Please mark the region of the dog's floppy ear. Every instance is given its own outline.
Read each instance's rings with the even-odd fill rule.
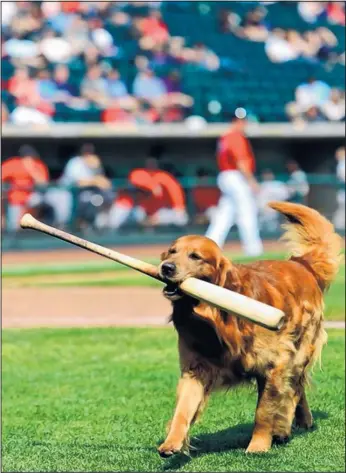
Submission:
[[[167,259],[168,257],[168,252],[166,251],[164,252],[162,252],[160,256],[161,261],[163,261]]]
[[[237,269],[233,265],[227,258],[223,256],[218,266],[217,271],[216,284],[223,287],[236,291],[238,291],[241,285],[241,284]]]

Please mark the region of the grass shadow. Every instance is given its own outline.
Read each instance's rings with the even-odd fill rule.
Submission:
[[[245,450],[250,441],[254,425],[250,422],[245,424],[240,424],[217,432],[199,435],[199,437],[192,438],[191,444],[194,448],[191,452],[191,456],[180,454],[170,458],[165,462],[164,470],[177,470],[193,459],[200,456],[211,453],[218,453],[233,450],[241,449]],[[325,411],[311,411],[314,419],[314,425],[309,431],[302,429],[294,429],[292,437],[297,436],[305,435],[318,429],[320,422],[328,418],[329,416]]]

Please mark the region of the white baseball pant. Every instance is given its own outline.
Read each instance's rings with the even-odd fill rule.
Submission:
[[[255,199],[251,189],[244,176],[238,171],[234,170],[226,171],[220,173],[217,179],[217,184],[221,191],[221,195],[216,212],[214,214],[207,231],[206,236],[212,239],[221,247],[223,246],[230,230],[235,223],[238,228],[244,251],[248,256],[257,256],[263,253],[263,245],[259,234],[258,219],[258,213]]]

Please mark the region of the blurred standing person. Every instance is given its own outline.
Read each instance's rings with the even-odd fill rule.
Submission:
[[[274,174],[269,168],[261,174],[262,181],[260,185],[260,190],[258,196],[260,228],[265,231],[276,232],[279,228],[280,218],[280,214],[276,211],[270,208],[267,204],[271,201],[286,201],[289,197],[289,192],[286,184],[280,180],[276,179]]]
[[[221,195],[218,206],[207,231],[206,236],[215,241],[221,248],[224,244],[227,236],[233,225],[237,224],[245,253],[250,256],[257,256],[263,253],[263,245],[259,233],[258,214],[255,196],[259,190],[259,185],[254,175],[255,169],[255,158],[249,141],[245,135],[246,119],[246,112],[242,109],[237,109],[233,117],[231,127],[219,140],[217,154],[217,161],[220,172],[217,179],[217,184],[221,191]]]
[[[337,177],[342,186],[339,190],[337,194],[337,209],[335,213],[333,218],[333,222],[336,228],[344,230],[345,228],[345,167],[345,147],[341,147],[337,149],[335,156],[337,162],[337,166],[336,171]]]
[[[7,221],[7,229],[11,231],[18,231],[20,218],[30,205],[30,201],[35,195],[34,189],[36,185],[46,185],[49,180],[49,172],[47,166],[43,163],[35,149],[31,146],[27,145],[22,145],[19,150],[19,156],[13,157],[3,162],[1,167],[2,173],[2,180],[10,186],[7,195],[8,204]]]
[[[105,175],[104,170],[99,157],[95,153],[95,147],[91,144],[85,144],[81,147],[80,154],[70,159],[67,163],[59,182],[62,186],[77,187],[77,213],[80,227],[84,228],[91,224],[97,223],[97,227],[104,227],[107,223],[107,217],[109,209],[114,199],[111,182]],[[72,211],[72,201],[67,215],[60,218],[66,220]]]
[[[289,192],[289,201],[297,203],[304,204],[310,189],[306,173],[301,169],[297,162],[293,160],[289,160],[286,165],[288,171],[290,176],[287,184]]]

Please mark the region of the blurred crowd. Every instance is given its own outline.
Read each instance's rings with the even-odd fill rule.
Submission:
[[[286,113],[290,120],[296,123],[311,123],[325,121],[337,122],[345,120],[345,91],[337,88],[331,88],[326,82],[310,77],[306,82],[299,85],[295,91],[295,100],[286,105]]]
[[[29,211],[38,218],[50,224],[63,228],[72,224],[79,231],[110,229],[116,231],[124,225],[134,224],[148,229],[158,226],[184,226],[188,223],[207,224],[212,218],[216,210],[220,194],[212,179],[210,170],[201,167],[197,172],[192,189],[186,190],[174,173],[164,169],[159,160],[152,157],[147,158],[143,167],[130,170],[126,184],[122,187],[115,188],[107,174],[93,143],[85,143],[76,156],[71,157],[58,180],[51,180],[48,167],[40,157],[36,149],[29,145],[21,145],[18,154],[2,163],[2,180],[7,187],[2,194],[2,227],[9,231],[18,231],[19,221],[24,212]],[[295,161],[287,161],[286,166],[286,176],[277,178],[271,169],[264,170],[259,180],[260,184],[257,193],[257,199],[260,226],[261,230],[273,232],[278,231],[280,223],[278,213],[268,208],[267,203],[272,200],[284,200],[305,203],[310,189],[307,175]],[[336,175],[341,187],[337,195],[337,208],[333,218],[337,229],[345,229],[345,147],[341,147],[335,153]],[[186,201],[189,194],[190,208]]]
[[[9,119],[15,123],[46,123],[53,119],[58,105],[63,104],[70,108],[83,111],[95,107],[104,111],[101,119],[106,122],[135,122],[144,123],[181,121],[192,104],[192,98],[182,93],[179,72],[174,71],[163,78],[157,76],[153,70],[157,64],[178,63],[185,60],[198,63],[203,67],[214,67],[215,56],[199,45],[189,50],[185,47],[181,38],[171,38],[167,26],[162,19],[159,7],[161,2],[41,2],[19,1],[4,3],[2,18],[2,57],[9,59],[15,68],[12,76],[4,86],[15,99],[17,105]],[[107,59],[126,59],[121,42],[115,44],[113,36],[108,31],[115,27],[131,40],[135,40],[143,54],[137,55],[134,60],[137,71],[130,92],[119,72]],[[80,68],[85,69],[80,85],[71,76],[71,70]],[[147,16],[136,15],[136,11],[145,6],[149,7]]]
[[[184,92],[180,71],[181,64],[189,64],[202,71],[232,71],[239,66],[229,57],[219,57],[208,45],[201,43],[188,44],[186,38],[172,35],[162,16],[161,10],[162,2],[96,1],[83,2],[73,1],[16,1],[9,1],[2,4],[2,57],[13,69],[8,80],[2,80],[2,89],[14,103],[14,109],[9,111],[5,100],[2,104],[2,121],[17,124],[45,124],[55,120],[66,109],[76,111],[97,110],[103,112],[97,117],[108,123],[135,123],[180,122],[191,114],[194,98]],[[250,9],[243,18],[228,9],[220,13],[220,27],[222,32],[233,34],[245,40],[264,42],[268,57],[274,62],[285,62],[290,60],[325,61],[329,64],[345,64],[345,54],[338,53],[338,40],[331,30],[325,27],[314,28],[314,22],[323,17],[330,23],[345,25],[345,8],[343,2],[299,2],[298,9],[303,19],[311,24],[311,29],[301,34],[297,31],[277,28],[268,21],[266,5],[278,2],[259,2],[263,4]],[[317,116],[326,120],[335,120],[335,104],[340,109],[344,99],[344,91],[330,90],[325,110],[319,109]],[[114,60],[125,63],[130,61],[136,72],[131,81],[125,80],[121,72],[114,64]],[[133,44],[136,52],[132,57],[125,48]],[[168,67],[166,74],[156,74],[157,68]],[[308,111],[308,117],[311,121],[315,111]]]

